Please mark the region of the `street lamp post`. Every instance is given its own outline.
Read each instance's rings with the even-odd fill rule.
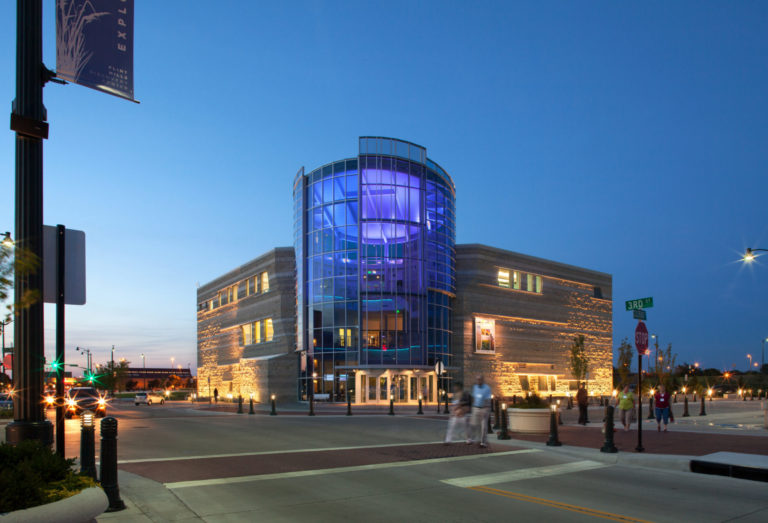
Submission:
[[[12,320],[10,319],[6,321],[0,321],[0,325],[2,326],[2,359],[0,359],[0,366],[2,370],[3,375],[5,375],[5,367],[4,363],[5,359],[5,348],[6,350],[5,341],[5,332],[8,324],[10,324]]]
[[[143,365],[143,379],[144,383],[143,385],[143,389],[146,390],[146,382],[147,384],[146,377],[146,370],[145,359],[145,355],[146,354],[142,353],[140,355],[142,359]]]
[[[756,248],[747,248],[745,254],[742,259],[744,261],[748,263],[752,262],[757,256],[755,256],[754,252],[762,251],[763,252],[768,252],[768,249]]]

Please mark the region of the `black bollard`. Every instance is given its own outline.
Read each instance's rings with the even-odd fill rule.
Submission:
[[[313,394],[309,394],[309,411],[308,415],[311,416],[315,416],[314,407],[314,398]]]
[[[348,416],[352,416],[351,401],[351,394],[350,396],[348,389],[347,392],[347,411],[346,415]]]
[[[494,422],[493,426],[493,430],[500,430],[500,400],[497,398],[491,401],[493,401]]]
[[[276,395],[272,393],[271,398],[271,410],[270,414],[271,416],[275,416],[277,415],[276,408]]]
[[[447,389],[444,393],[444,409],[443,413],[445,414],[449,414],[449,407],[448,394]]]
[[[605,437],[604,444],[600,451],[604,453],[617,453],[618,451],[614,443],[614,407],[609,405],[605,409],[605,420],[604,429]]]
[[[688,417],[690,416],[689,411],[689,406],[687,396],[686,394],[684,397],[684,411],[682,417]]]
[[[238,407],[237,412],[238,414],[242,414],[243,412],[243,399],[241,395],[239,395],[238,398]]]
[[[502,403],[501,408],[501,424],[500,422],[501,429],[498,434],[497,438],[501,440],[507,440],[511,438],[508,431],[507,414],[506,404]]]
[[[562,420],[560,405],[560,400],[557,400],[556,405],[557,403],[557,413],[558,425],[562,425],[564,424]]]
[[[251,415],[255,414],[254,407],[253,397],[251,396],[250,395],[249,402],[249,415]]]
[[[120,496],[118,482],[117,459],[117,431],[118,423],[116,418],[111,417],[106,417],[101,420],[101,435],[100,480],[101,486],[108,498],[109,502],[109,506],[106,512],[113,512],[122,510],[126,508]]]
[[[704,395],[701,395],[701,404],[699,416],[706,416],[705,405],[705,400]]]
[[[673,403],[676,404],[677,402],[677,394],[676,392],[673,396]]]
[[[489,414],[488,416],[486,433],[488,434],[492,434],[495,432],[494,431],[491,420],[491,414],[493,411],[493,406],[491,405],[489,410]],[[493,399],[492,398],[491,403],[493,403]]]
[[[654,400],[653,396],[649,396],[648,408],[649,412],[647,417],[645,418],[649,420],[655,419],[653,404],[654,406]]]
[[[90,477],[96,480],[95,453],[95,440],[94,413],[90,411],[85,411],[81,413],[81,432],[80,453],[81,473]]]
[[[517,401],[517,396],[515,395],[513,395],[512,400],[512,404],[515,405],[516,405]]]
[[[393,416],[394,416],[394,399],[393,395],[390,395],[390,402],[389,411],[388,415]]]
[[[754,391],[752,388],[750,391],[750,401],[754,401],[755,397],[754,395]]]
[[[552,404],[550,407],[550,432],[548,441],[546,443],[547,446],[561,446],[562,444],[558,438],[558,433],[557,416],[556,407]]]
[[[746,391],[745,389],[742,393],[742,401],[746,401]]]
[[[419,395],[418,404],[418,410],[417,414],[419,415],[423,415],[422,404],[422,397],[423,396]]]
[[[570,395],[568,395],[567,400],[567,404],[566,409],[568,410],[572,410],[573,407],[572,398]]]

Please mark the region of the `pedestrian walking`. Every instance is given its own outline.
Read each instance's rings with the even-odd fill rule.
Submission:
[[[473,443],[476,436],[481,447],[487,447],[487,428],[490,409],[491,390],[489,386],[485,384],[483,375],[477,375],[476,382],[472,389],[471,431],[473,437],[467,443]]]
[[[449,444],[454,441],[454,436],[458,430],[461,439],[470,442],[470,427],[469,423],[471,404],[471,396],[468,391],[463,391],[463,384],[457,380],[453,386],[454,391],[450,417],[449,420],[444,443]]]
[[[655,411],[655,415],[657,423],[657,430],[661,432],[661,423],[663,420],[664,426],[663,432],[667,432],[667,427],[670,416],[670,394],[666,390],[664,385],[660,384],[654,397]]]
[[[584,384],[581,384],[576,394],[576,398],[579,411],[578,423],[582,425],[586,425],[588,417],[587,415],[588,403],[588,395],[586,390]]]
[[[214,400],[217,404],[218,403],[218,399],[219,393],[217,388],[214,388],[213,394],[214,396]]]
[[[628,431],[633,420],[634,420],[635,406],[635,398],[628,385],[625,385],[623,391],[619,394],[617,399],[618,403],[618,408],[620,412],[620,418],[624,427],[624,431]]]

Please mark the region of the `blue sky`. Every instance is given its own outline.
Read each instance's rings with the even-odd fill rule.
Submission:
[[[117,355],[140,365],[143,351],[149,366],[196,363],[195,287],[273,248],[291,244],[291,182],[296,171],[355,154],[359,135],[393,136],[419,143],[452,175],[457,187],[457,241],[483,243],[613,274],[614,346],[633,333],[635,324],[623,301],[652,295],[656,304],[648,312],[648,329],[678,353],[678,360],[722,368],[747,367],[747,352],[757,356],[768,333],[768,257],[747,268],[738,259],[746,247],[768,247],[765,195],[768,191],[768,4],[761,2],[326,2],[136,1],[135,104],[74,85],[45,87],[51,138],[45,142],[45,223],[84,230],[87,236],[88,304],[67,309],[67,352],[76,363],[75,345],[93,348],[96,361],[106,361],[114,343]],[[15,88],[15,2],[0,2],[0,95],[9,114]],[[0,230],[13,230],[14,134],[6,128],[0,147]],[[44,61],[55,69],[54,1],[45,0]],[[46,306],[46,348],[53,355],[54,308]]]

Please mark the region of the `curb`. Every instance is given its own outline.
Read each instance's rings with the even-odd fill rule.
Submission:
[[[0,516],[0,520],[4,523],[12,523],[19,522],[30,523],[83,522],[92,521],[106,510],[109,504],[108,498],[102,489],[98,487],[90,487],[73,496],[51,503],[16,511]]]

